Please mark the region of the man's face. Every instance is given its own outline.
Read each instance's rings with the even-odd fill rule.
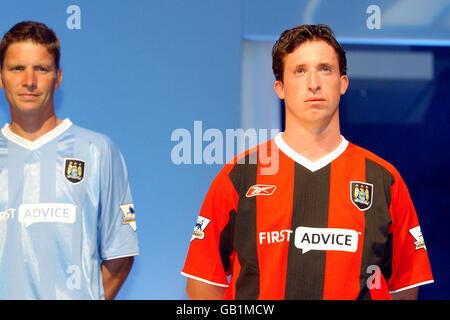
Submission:
[[[43,113],[54,112],[53,98],[54,92],[58,87],[62,79],[62,73],[60,69],[56,69],[53,56],[48,51],[44,45],[34,43],[30,41],[12,43],[6,51],[3,65],[0,76],[0,87],[4,90],[6,98],[10,106],[11,114],[12,118],[21,115],[34,115]]]
[[[305,42],[284,57],[284,70],[283,81],[276,81],[274,87],[276,92],[280,99],[284,99],[286,107],[286,126],[293,124],[299,125],[307,129],[320,130],[325,127],[334,119],[338,121],[338,107],[341,95],[345,93],[348,86],[348,77],[340,74],[338,58],[334,48],[323,40]]]

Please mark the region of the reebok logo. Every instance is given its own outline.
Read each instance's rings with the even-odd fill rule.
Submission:
[[[246,194],[246,197],[251,197],[261,195],[272,195],[276,189],[276,186],[274,185],[268,185],[258,184],[250,187]]]

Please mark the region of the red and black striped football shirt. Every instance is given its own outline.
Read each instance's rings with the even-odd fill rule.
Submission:
[[[370,152],[348,142],[343,138],[339,148],[313,164],[285,144],[280,135],[246,152],[227,163],[214,180],[207,194],[195,227],[182,275],[227,288],[224,299],[389,299],[391,293],[434,281],[420,229],[418,219],[406,186],[400,175],[393,166]]]

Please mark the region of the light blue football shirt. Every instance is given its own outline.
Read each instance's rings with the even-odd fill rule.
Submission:
[[[101,274],[101,261],[139,254],[133,202],[125,162],[119,150],[108,137],[76,126],[66,118],[59,126],[33,142],[28,141],[13,133],[7,123],[0,132],[0,299],[105,299]]]

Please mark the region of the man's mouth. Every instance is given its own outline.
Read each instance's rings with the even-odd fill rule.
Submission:
[[[26,99],[31,99],[35,98],[39,96],[39,94],[23,93],[24,94],[19,94],[20,97]]]
[[[309,98],[304,101],[306,102],[320,102],[327,101],[324,98],[320,97],[311,97],[313,98]]]

